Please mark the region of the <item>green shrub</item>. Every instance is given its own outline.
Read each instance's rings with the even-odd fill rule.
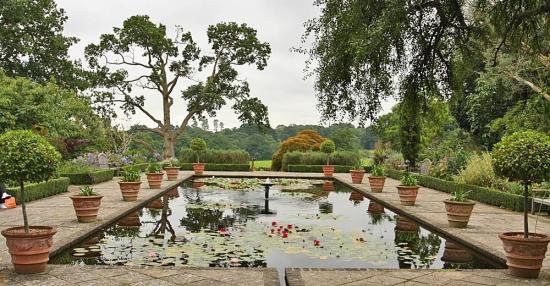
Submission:
[[[210,149],[205,151],[201,155],[201,161],[204,163],[232,164],[244,164],[250,162],[250,157],[249,153],[243,150],[224,150]],[[180,163],[192,163],[196,162],[196,152],[189,148],[181,149],[180,156]]]
[[[91,186],[85,186],[81,188],[80,189],[78,195],[79,196],[96,196],[98,195]]]
[[[59,166],[57,170],[58,174],[77,173],[88,173],[100,170],[102,169],[80,161],[63,161]]]
[[[386,176],[386,171],[384,167],[385,166],[379,165],[374,165],[372,169],[372,176]]]
[[[404,186],[416,186],[418,185],[418,181],[411,173],[407,172],[405,172],[405,173],[400,179],[401,185]]]
[[[60,178],[52,179],[44,182],[28,184],[25,185],[25,190],[27,202],[36,200],[48,197],[67,192],[70,182],[69,178],[63,177]],[[8,187],[7,190],[9,194],[13,196],[18,204],[23,201],[22,199],[19,187]]]
[[[523,197],[518,195],[504,192],[488,188],[450,181],[448,181],[424,175],[414,174],[414,176],[418,181],[420,185],[429,188],[448,193],[452,193],[458,191],[466,192],[472,190],[469,194],[469,198],[476,201],[491,205],[516,211],[523,211]],[[405,172],[396,170],[387,170],[388,176],[394,179],[398,179],[402,177]]]
[[[247,164],[225,164],[209,163],[205,163],[205,170],[208,171],[250,171],[250,166],[247,162]],[[193,170],[193,164],[191,163],[181,163],[180,169],[183,170]]]
[[[326,156],[323,152],[310,151],[304,152],[296,151],[286,153],[283,157],[282,163],[282,167],[284,171],[288,171],[288,165],[324,165],[326,162]],[[331,161],[333,165],[337,165],[354,166],[360,164],[360,154],[356,152],[348,151],[337,151],[332,154],[332,157]]]
[[[399,169],[403,168],[405,162],[404,159],[403,154],[397,151],[391,149],[386,151],[387,152],[387,156],[385,160],[384,159],[384,164],[388,166],[389,168],[394,169]]]
[[[150,173],[161,173],[163,172],[163,168],[160,164],[156,163],[150,163],[148,167],[147,168],[147,172]]]
[[[196,160],[197,163],[201,162],[200,161],[199,155],[200,155],[207,150],[207,145],[205,141],[203,139],[199,138],[194,138],[190,141],[189,146],[189,148],[195,152]]]
[[[289,172],[303,172],[318,173],[323,172],[322,170],[324,165],[288,165],[287,167]],[[333,165],[335,173],[346,173],[355,168],[353,167],[355,166],[334,165]]]
[[[114,175],[115,171],[114,169],[101,169],[97,171],[79,173],[61,173],[60,176],[64,177],[68,177],[70,180],[70,184],[75,185],[91,185],[100,183],[108,181],[112,179]]]
[[[325,141],[320,144],[320,151],[325,154],[326,154],[326,164],[329,165],[330,163],[331,154],[332,154],[335,152],[336,148],[335,142],[329,139],[326,139]]]
[[[149,165],[149,163],[139,163],[141,164],[136,164],[125,166],[120,169],[124,170],[122,171],[132,169],[142,171],[140,172],[145,172],[147,169]]]
[[[140,173],[138,170],[138,169],[127,168],[122,171],[122,182],[139,182],[141,179]]]
[[[485,152],[480,155],[475,154],[470,157],[466,166],[463,170],[460,171],[458,175],[453,178],[456,182],[479,186],[486,187],[494,187],[500,184],[502,180],[497,177],[493,169],[490,153]]]

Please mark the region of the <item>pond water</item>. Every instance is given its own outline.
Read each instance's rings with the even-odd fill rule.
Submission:
[[[330,181],[286,180],[272,180],[276,184],[270,188],[268,205],[269,213],[265,213],[264,188],[257,179],[236,179],[214,178],[199,182],[190,182],[168,192],[142,209],[132,213],[109,227],[95,234],[79,245],[51,259],[50,263],[63,264],[132,265],[167,266],[232,267],[276,267],[282,275],[285,267],[326,267],[330,268],[347,267],[376,268],[498,268],[503,267],[481,258],[475,253],[424,229],[413,221],[399,216],[376,203],[370,201],[361,194]]]

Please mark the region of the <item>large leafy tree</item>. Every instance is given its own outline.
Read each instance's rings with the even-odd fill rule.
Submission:
[[[364,122],[369,119],[374,119],[381,108],[381,102],[392,95],[402,99],[401,142],[410,146],[402,146],[406,157],[414,162],[421,139],[418,130],[419,120],[414,120],[425,110],[427,100],[431,97],[449,98],[453,94],[472,86],[463,84],[467,78],[471,82],[476,80],[471,73],[482,71],[485,66],[498,64],[498,56],[504,52],[517,51],[526,44],[533,54],[542,54],[545,60],[544,44],[548,42],[548,21],[547,16],[550,11],[550,0],[521,1],[509,0],[500,1],[422,0],[401,1],[395,0],[383,1],[367,0],[316,0],[315,4],[321,7],[321,16],[306,22],[305,40],[313,38],[312,48],[303,51],[309,54],[320,111],[324,117],[335,118],[347,117]],[[495,46],[491,57],[484,57],[484,48],[488,43]]]
[[[45,82],[53,78],[64,87],[72,89],[82,89],[86,87],[86,82],[82,80],[83,73],[78,64],[70,60],[68,53],[70,47],[77,42],[76,38],[63,36],[63,26],[67,18],[63,9],[59,9],[54,0],[0,0],[0,68],[4,70],[8,76],[18,76],[27,77],[39,82]]]
[[[244,80],[239,79],[238,66],[255,65],[258,70],[264,70],[270,54],[270,44],[258,40],[256,31],[245,24],[225,23],[209,26],[207,34],[212,53],[201,55],[201,51],[193,40],[191,34],[177,26],[175,39],[168,36],[164,25],[151,22],[148,16],[133,16],[124,21],[123,26],[114,28],[112,34],[103,34],[98,44],[92,44],[86,47],[86,59],[96,73],[98,85],[105,88],[95,92],[97,102],[110,103],[119,102],[126,112],[133,113],[138,110],[151,119],[157,126],[151,130],[164,138],[163,158],[175,157],[174,147],[177,137],[184,133],[190,120],[207,115],[212,116],[230,101],[240,120],[251,123],[268,125],[267,108],[256,97],[251,97],[248,83]],[[177,125],[172,122],[172,108],[177,95],[178,84],[185,79],[192,79],[193,83],[182,91],[181,97],[187,104],[186,114],[182,121]],[[155,97],[162,102],[162,118],[156,117],[145,104],[145,96]],[[201,75],[205,76],[202,80],[195,78]]]

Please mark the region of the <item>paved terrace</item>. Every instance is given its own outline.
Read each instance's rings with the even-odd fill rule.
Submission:
[[[145,267],[115,267],[50,265],[46,273],[33,275],[17,275],[12,272],[4,238],[0,236],[0,285],[122,285],[278,285],[277,272],[272,268],[260,269],[159,268]],[[497,233],[522,230],[522,214],[478,203],[467,229],[455,229],[447,227],[443,199],[447,198],[448,194],[425,188],[420,189],[416,207],[405,207],[400,205],[396,189],[397,180],[387,179],[383,193],[371,193],[367,183],[353,186],[349,174],[336,174],[335,179],[361,191],[368,197],[384,204],[395,212],[420,220],[433,230],[453,238],[504,260],[504,253]],[[460,285],[550,285],[550,259],[547,257],[540,280],[520,280],[506,274],[506,270],[420,270],[324,269],[286,269],[288,285],[435,285],[439,284]],[[137,202],[122,202],[116,178],[93,187],[104,196],[98,221],[84,224],[76,221],[71,201],[68,196],[78,191],[78,187],[71,185],[69,192],[29,203],[28,210],[30,223],[36,225],[48,225],[56,227],[58,232],[54,237],[54,254],[77,243],[88,235],[133,211],[159,196],[163,191],[177,186],[180,182],[192,177],[192,172],[180,172],[180,180],[172,182],[164,181],[161,190],[149,190],[144,182]],[[322,178],[322,174],[315,173],[249,172],[205,172],[205,176],[260,177]],[[22,224],[21,212],[19,208],[12,210],[4,210],[0,212],[0,229]],[[545,233],[550,232],[550,217],[539,217],[537,231]],[[531,229],[534,229],[536,216],[530,216]]]

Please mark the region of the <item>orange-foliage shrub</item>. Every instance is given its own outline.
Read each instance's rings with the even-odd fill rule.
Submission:
[[[282,169],[282,163],[283,155],[288,152],[295,151],[299,151],[318,150],[321,143],[327,139],[322,136],[316,131],[311,129],[307,129],[298,133],[294,136],[288,138],[279,145],[277,150],[272,157],[272,170],[278,171]]]

